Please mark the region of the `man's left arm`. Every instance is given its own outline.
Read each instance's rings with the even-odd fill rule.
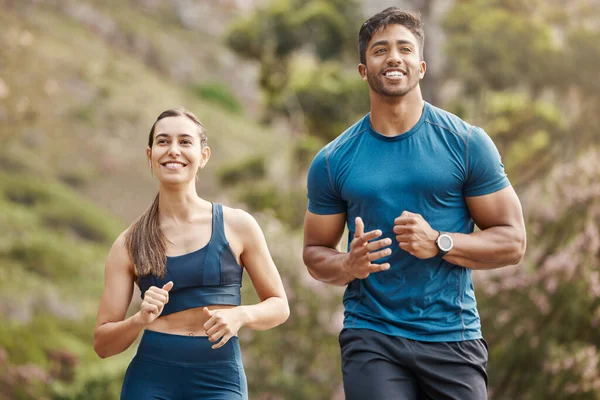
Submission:
[[[450,233],[454,243],[451,251],[442,258],[451,263],[473,269],[489,269],[518,264],[524,256],[526,245],[526,231],[520,202],[512,186],[509,186],[501,190],[491,194],[481,196],[465,198],[470,213],[475,223],[479,227],[480,231],[469,234]]]
[[[479,227],[480,231],[468,234],[456,233],[448,233],[453,241],[453,247],[443,258],[450,263],[473,269],[491,269],[519,263],[524,255],[526,246],[526,237],[525,226],[520,202],[512,186],[509,186],[490,194],[465,198],[470,213],[475,223]],[[439,235],[421,215],[405,211],[395,221],[394,232],[401,248],[416,257],[424,259],[436,256],[439,251],[436,241]]]

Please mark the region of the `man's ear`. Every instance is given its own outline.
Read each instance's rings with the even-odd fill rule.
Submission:
[[[425,75],[426,69],[426,63],[425,61],[421,61],[419,71],[420,79],[423,79]]]
[[[363,81],[367,81],[367,67],[365,64],[359,63],[358,66],[358,71]]]

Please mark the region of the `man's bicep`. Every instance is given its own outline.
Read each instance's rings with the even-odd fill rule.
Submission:
[[[470,213],[476,225],[482,230],[496,226],[511,226],[524,229],[522,208],[518,197],[512,186],[508,186],[491,194],[464,198]]]
[[[337,248],[343,234],[346,220],[346,214],[344,213],[325,215],[316,214],[309,211],[307,211],[305,215],[304,230],[304,247],[311,246],[323,246],[333,248]]]

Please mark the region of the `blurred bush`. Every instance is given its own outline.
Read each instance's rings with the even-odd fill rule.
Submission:
[[[236,162],[225,165],[217,172],[217,175],[221,184],[225,186],[234,185],[240,183],[246,183],[261,179],[265,176],[265,157],[262,155],[255,155]]]
[[[350,121],[356,121],[365,115],[369,110],[369,97],[367,84],[361,80],[356,72],[345,72],[338,63],[331,62],[317,66],[305,76],[296,77],[291,87],[297,97],[308,131],[311,135],[319,138],[326,143],[338,136],[349,127]]]
[[[295,164],[298,169],[298,172],[307,170],[315,155],[322,147],[325,144],[322,140],[315,136],[309,135],[304,135],[299,137],[295,143],[293,157]]]
[[[285,224],[288,229],[296,229],[302,226],[305,214],[299,211],[306,207],[306,195],[304,189],[300,188],[293,190],[285,190],[267,181],[261,181],[239,187],[238,199],[243,202],[254,212],[259,212],[269,210],[273,212],[275,217]]]
[[[222,84],[216,82],[214,83],[198,84],[193,87],[193,91],[201,98],[219,106],[232,113],[237,114],[242,114],[243,108],[241,104],[230,91],[229,89]]]

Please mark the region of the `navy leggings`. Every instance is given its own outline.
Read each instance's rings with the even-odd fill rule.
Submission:
[[[205,336],[186,336],[169,334],[145,330],[136,354],[126,372],[121,393],[121,400],[190,400],[194,399],[213,400],[248,400],[246,377],[244,372],[238,338],[233,336],[224,347],[217,349],[211,349],[212,344]]]

